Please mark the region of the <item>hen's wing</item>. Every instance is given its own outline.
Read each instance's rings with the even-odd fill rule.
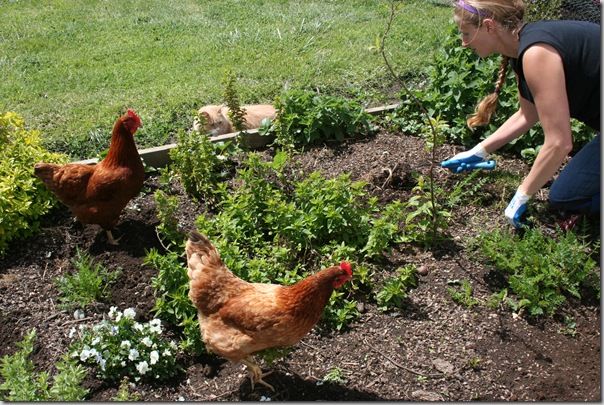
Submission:
[[[37,163],[34,168],[34,174],[41,179],[49,190],[53,191],[57,198],[70,207],[79,201],[85,193],[89,183],[90,179],[94,172],[95,166],[80,164],[73,164],[59,165],[47,163]]]

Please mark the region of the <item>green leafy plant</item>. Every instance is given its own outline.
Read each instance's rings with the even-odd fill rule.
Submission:
[[[447,286],[447,290],[450,294],[453,300],[457,303],[465,306],[469,308],[473,306],[478,304],[478,301],[473,298],[473,289],[469,281],[464,279],[460,282],[456,281],[455,283],[459,283],[461,292],[455,289]]]
[[[573,337],[577,335],[577,328],[576,330],[577,325],[572,316],[568,315],[564,315],[564,321],[565,327],[558,330],[558,333]]]
[[[469,244],[482,256],[495,266],[495,269],[507,275],[510,290],[516,294],[518,301],[511,305],[516,310],[528,310],[531,315],[554,314],[567,297],[581,298],[580,289],[582,285],[599,288],[599,276],[595,274],[596,262],[591,256],[593,252],[589,243],[579,240],[575,234],[559,230],[555,238],[545,236],[537,229],[527,229],[522,237],[507,230],[498,230],[483,233]],[[508,297],[507,302],[512,303],[512,298]]]
[[[11,241],[23,239],[32,235],[39,229],[41,217],[48,213],[57,201],[52,192],[45,187],[41,180],[33,176],[33,168],[35,163],[42,161],[46,162],[63,163],[67,161],[66,156],[48,152],[41,146],[40,132],[35,130],[28,131],[22,118],[14,112],[5,112],[0,114],[0,153],[3,157],[0,161],[0,256],[4,255]]]
[[[476,371],[477,370],[479,370],[480,366],[481,359],[478,357],[473,357],[469,359],[468,359],[467,363],[470,368]]]
[[[180,181],[187,192],[195,199],[205,199],[212,202],[221,198],[221,189],[218,185],[226,179],[230,168],[233,164],[230,158],[233,147],[231,142],[213,143],[202,130],[188,133],[181,129],[177,135],[177,146],[170,150],[169,154],[173,162],[169,169]]]
[[[346,138],[369,136],[374,130],[371,117],[359,102],[331,95],[320,95],[313,92],[297,90],[290,90],[276,98],[275,105],[277,112],[276,130],[277,143],[283,146],[292,145],[299,145],[303,146],[333,140],[341,142]]]
[[[24,336],[23,340],[16,344],[21,348],[15,354],[3,357],[0,364],[0,374],[4,380],[0,385],[0,399],[4,401],[18,401],[22,402],[45,401],[57,401],[66,402],[83,400],[88,391],[80,385],[86,376],[86,369],[66,355],[62,356],[62,360],[55,365],[57,371],[52,378],[52,385],[50,381],[50,374],[47,370],[39,373],[34,372],[34,363],[28,359],[33,350],[36,331],[32,330]]]
[[[106,319],[90,328],[83,326],[78,329],[73,328],[70,335],[78,335],[78,339],[73,342],[70,348],[71,356],[86,364],[96,367],[97,377],[108,380],[121,380],[125,375],[137,382],[143,379],[150,380],[164,380],[177,374],[181,369],[176,360],[177,346],[174,341],[169,342],[161,336],[163,331],[160,319],[154,319],[145,323],[136,322],[136,311],[132,308],[127,308],[122,312],[112,306]]]
[[[410,265],[403,268],[398,268],[396,277],[390,277],[385,280],[383,288],[377,293],[376,298],[378,307],[382,312],[393,308],[401,308],[405,299],[408,295],[409,290],[417,285],[417,267],[414,265]]]
[[[156,231],[164,247],[168,250],[172,248],[181,247],[184,243],[186,237],[183,232],[179,229],[180,223],[176,215],[178,213],[179,205],[178,198],[175,196],[170,196],[161,190],[157,190],[154,195],[154,198],[157,205],[157,214],[160,220],[160,223],[157,227]]]
[[[121,267],[114,271],[109,271],[100,263],[95,264],[93,258],[89,255],[84,253],[78,248],[76,248],[76,256],[72,261],[78,271],[73,274],[67,274],[54,279],[61,294],[58,299],[61,301],[60,307],[64,308],[85,307],[90,304],[101,298],[109,298],[108,286],[119,278],[122,272]]]

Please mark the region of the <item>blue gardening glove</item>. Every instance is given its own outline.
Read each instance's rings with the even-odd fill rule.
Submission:
[[[514,196],[505,210],[505,216],[509,223],[514,227],[519,228],[523,225],[528,225],[528,221],[521,221],[521,218],[527,208],[527,203],[532,197],[522,192],[519,187]]]
[[[485,149],[478,143],[473,149],[457,154],[450,159],[442,162],[441,167],[449,169],[453,173],[459,173],[465,171],[470,171],[476,168],[480,168],[482,166],[476,164],[483,162],[488,155]],[[484,167],[493,169],[494,165],[491,167]]]

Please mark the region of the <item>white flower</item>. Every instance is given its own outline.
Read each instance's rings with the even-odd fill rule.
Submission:
[[[178,347],[175,341],[170,341],[169,343],[170,347],[174,350],[176,350]]]
[[[171,352],[167,349],[166,348],[162,354],[165,357],[169,357],[171,356]]]
[[[160,334],[162,333],[161,320],[160,320],[156,318],[149,322],[149,330],[151,333]]]
[[[119,327],[114,325],[111,325],[110,330],[110,335],[113,336],[117,335],[119,332]]]
[[[126,340],[124,341],[122,341],[120,345],[121,348],[130,349],[131,345],[131,342]]]
[[[111,306],[108,315],[111,318],[113,318],[117,311],[117,307],[115,306]]]
[[[150,364],[152,365],[156,364],[159,359],[159,353],[155,350],[154,350],[150,352]]]
[[[135,349],[131,349],[128,356],[129,360],[136,360],[139,356],[139,352]]]
[[[123,360],[120,364],[121,367],[125,367],[126,366],[126,362],[124,361]]]
[[[120,321],[122,316],[122,312],[119,312],[118,310],[116,317],[115,316],[115,321],[118,322]]]
[[[96,337],[95,340],[94,338],[91,344],[93,345],[97,345],[101,341],[100,337]]]
[[[143,325],[139,324],[141,323],[135,322],[133,326],[135,330],[140,331],[144,330],[143,329]]]
[[[70,339],[73,338],[73,337],[76,332],[76,331],[75,327],[72,327],[69,333],[69,337]]]
[[[83,362],[87,360],[91,355],[91,353],[90,351],[85,349],[86,350],[82,350],[82,352],[80,354],[80,360]]]
[[[101,370],[105,371],[106,361],[105,359],[101,358],[100,357],[100,361],[98,361],[99,364],[101,368]]]
[[[151,347],[153,344],[152,340],[148,337],[146,337],[142,339],[141,343],[148,347]]]
[[[125,318],[130,319],[134,319],[136,315],[136,313],[134,309],[132,308],[127,308],[124,312],[123,314]]]
[[[141,361],[143,362],[139,362],[136,366],[137,371],[138,370],[141,375],[143,375],[149,370],[148,363],[145,361]]]

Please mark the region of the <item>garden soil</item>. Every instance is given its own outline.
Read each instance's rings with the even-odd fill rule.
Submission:
[[[139,383],[130,389],[144,401],[240,401],[251,400],[294,401],[384,400],[421,401],[601,401],[600,302],[595,292],[578,300],[568,300],[555,316],[534,317],[514,313],[507,305],[494,308],[485,305],[491,295],[505,286],[505,279],[492,267],[476,259],[463,243],[481,231],[508,227],[502,213],[514,190],[494,189],[489,181],[473,192],[477,204],[454,210],[444,237],[431,248],[402,244],[386,254],[373,277],[377,287],[398,268],[413,264],[426,271],[399,310],[380,312],[374,301],[356,298],[360,316],[342,331],[329,330],[320,322],[287,356],[269,365],[260,363],[264,371],[274,371],[266,380],[276,391],[257,385],[253,391],[243,366],[206,353],[200,356],[178,355],[183,371],[167,382]],[[156,174],[148,175],[142,195],[127,206],[113,235],[120,238],[118,246],[107,246],[105,233],[97,226],[76,224],[66,207],[60,205],[44,218],[41,232],[25,240],[13,243],[0,262],[0,356],[14,354],[27,331],[38,330],[31,359],[37,371],[57,372],[54,366],[70,345],[70,328],[98,322],[112,307],[135,308],[141,321],[153,319],[154,293],[151,281],[158,271],[143,262],[149,248],[163,249],[155,231],[159,221],[153,194],[161,185]],[[398,199],[406,201],[414,194],[415,173],[428,176],[431,169],[424,139],[383,132],[372,138],[312,148],[294,158],[296,170],[311,172],[320,169],[327,178],[348,172],[353,180],[367,181],[367,192],[385,203]],[[122,276],[110,288],[110,299],[85,308],[83,318],[75,319],[73,311],[59,310],[58,291],[52,279],[75,270],[72,262],[78,248],[110,270],[123,269]],[[90,401],[108,401],[116,396],[119,384],[102,382],[91,369],[84,382]],[[181,197],[179,217],[183,229],[193,229],[195,218],[207,207],[189,201],[176,182],[169,187]],[[477,304],[470,307],[454,302],[449,288],[459,289],[461,280],[470,281]],[[528,165],[508,156],[498,155],[498,170],[521,176],[528,172]],[[433,172],[438,185],[449,191],[465,177],[434,167]],[[537,225],[548,235],[556,235],[555,215],[542,211]],[[449,157],[459,148],[447,144],[436,151],[436,161]],[[179,329],[166,324],[168,338],[178,339]],[[599,223],[589,225],[595,241],[601,239]],[[535,204],[547,201],[546,189],[535,197]],[[261,151],[268,157],[271,151]]]

